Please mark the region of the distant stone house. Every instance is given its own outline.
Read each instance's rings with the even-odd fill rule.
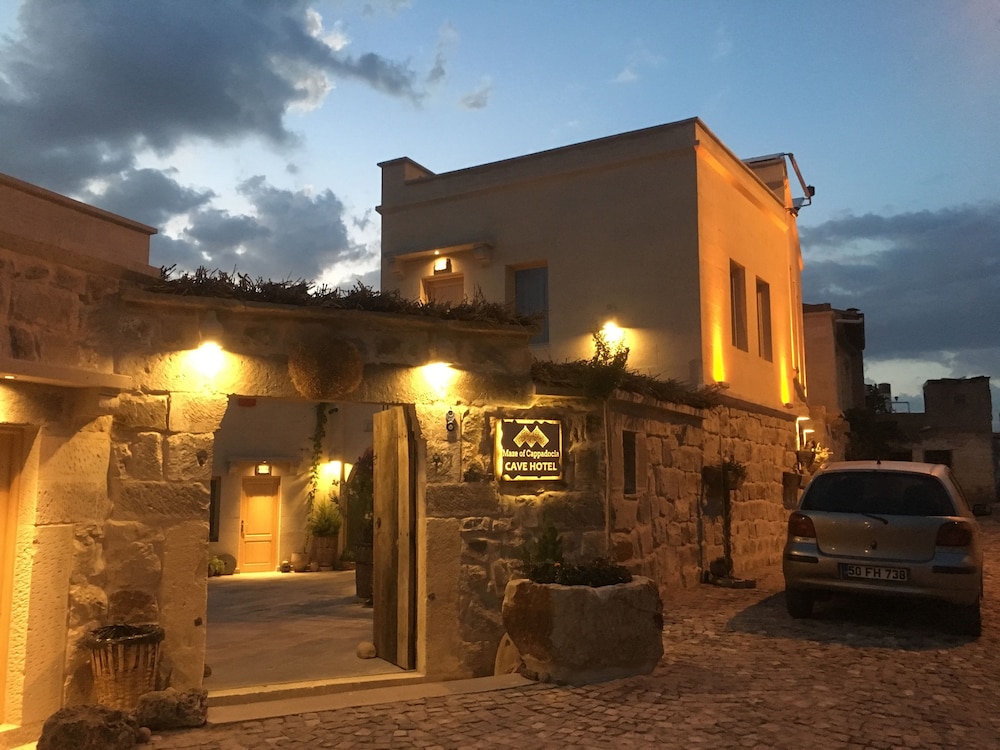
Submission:
[[[945,378],[926,381],[923,386],[924,412],[907,412],[899,410],[880,416],[884,420],[896,422],[907,440],[896,447],[891,457],[895,459],[942,463],[951,467],[971,503],[993,503],[997,501],[997,478],[992,425],[992,405],[989,376],[966,378]],[[882,386],[883,393],[889,398],[888,386]]]
[[[326,449],[350,451],[369,442],[376,452],[376,581],[374,638],[380,657],[405,668],[399,681],[455,679],[491,673],[502,630],[499,617],[503,587],[515,571],[517,548],[546,521],[558,524],[569,556],[609,554],[668,589],[697,584],[709,562],[728,553],[741,574],[777,562],[784,519],[780,494],[783,471],[794,463],[794,438],[784,409],[745,408],[735,400],[696,408],[617,391],[608,400],[590,399],[571,389],[536,388],[531,376],[530,331],[515,325],[179,296],[156,291],[156,271],[148,265],[148,240],[154,229],[0,175],[0,292],[5,335],[0,338],[0,660],[0,739],[19,742],[60,706],[92,700],[92,674],[81,639],[93,627],[112,622],[156,622],[165,629],[159,683],[182,689],[204,685],[208,553],[229,551],[245,566],[251,558],[236,540],[239,516],[225,498],[247,495],[246,479],[260,478],[258,462],[274,468],[278,522],[268,559],[283,559],[302,538],[294,506],[303,496],[301,452],[313,425],[307,419],[299,435],[275,418],[271,443],[236,437],[250,411],[286,404],[291,413],[313,413],[318,404],[367,410],[370,438],[346,437]],[[748,472],[725,519],[720,509],[727,501],[710,477],[725,455],[748,463]],[[553,442],[523,466],[505,465],[506,443],[528,433],[517,453],[544,439]],[[200,367],[197,353],[210,333],[221,345],[212,368]],[[328,379],[330,353],[359,365],[350,375]],[[224,506],[213,520],[213,479],[236,488],[218,493]],[[214,522],[220,541],[209,542]]]
[[[845,310],[833,308],[829,303],[815,304],[803,304],[804,335],[806,359],[809,376],[809,420],[800,422],[800,429],[807,438],[804,443],[816,443],[831,450],[833,460],[844,460],[846,453],[849,427],[843,415],[851,409],[865,409],[866,386],[864,380],[865,318],[861,311],[853,308]]]

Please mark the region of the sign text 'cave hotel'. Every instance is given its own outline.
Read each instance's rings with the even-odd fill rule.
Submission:
[[[527,419],[501,419],[496,423],[495,451],[496,475],[506,481],[529,480],[560,480],[563,472],[562,423],[557,420]]]

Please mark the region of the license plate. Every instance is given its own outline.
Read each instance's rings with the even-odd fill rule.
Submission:
[[[841,573],[843,578],[874,580],[892,582],[904,582],[908,580],[909,572],[907,568],[900,568],[853,564],[841,564]]]

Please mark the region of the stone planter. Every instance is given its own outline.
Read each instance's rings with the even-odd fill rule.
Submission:
[[[300,552],[292,552],[290,561],[291,569],[295,572],[304,572],[308,569],[309,557],[307,554]]]
[[[336,536],[312,537],[312,549],[311,560],[318,563],[320,569],[332,569],[338,556],[338,540]]]
[[[527,671],[541,680],[577,684],[584,684],[651,672],[662,657],[662,604],[656,584],[648,578],[635,577],[630,583],[594,588],[586,586],[565,586],[557,584],[538,584],[526,579],[514,579],[507,584],[502,609],[503,622],[508,635],[518,650]]]
[[[373,595],[373,545],[369,543],[357,543],[355,547],[355,560],[356,594],[358,598],[366,601],[372,599]]]

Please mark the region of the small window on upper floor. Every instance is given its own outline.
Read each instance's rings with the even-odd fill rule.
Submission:
[[[531,338],[531,344],[541,344],[549,342],[549,311],[547,266],[542,265],[530,267],[513,269],[512,275],[513,285],[513,305],[516,315],[536,317],[541,329]]]
[[[759,356],[768,361],[773,361],[772,342],[771,307],[769,284],[757,278],[756,285],[757,319]]]
[[[454,306],[465,302],[464,283],[464,278],[462,274],[449,274],[423,279],[423,290],[425,302],[445,303]]]
[[[746,294],[746,275],[744,267],[731,260],[730,267],[732,345],[744,351],[748,351],[747,311]]]

